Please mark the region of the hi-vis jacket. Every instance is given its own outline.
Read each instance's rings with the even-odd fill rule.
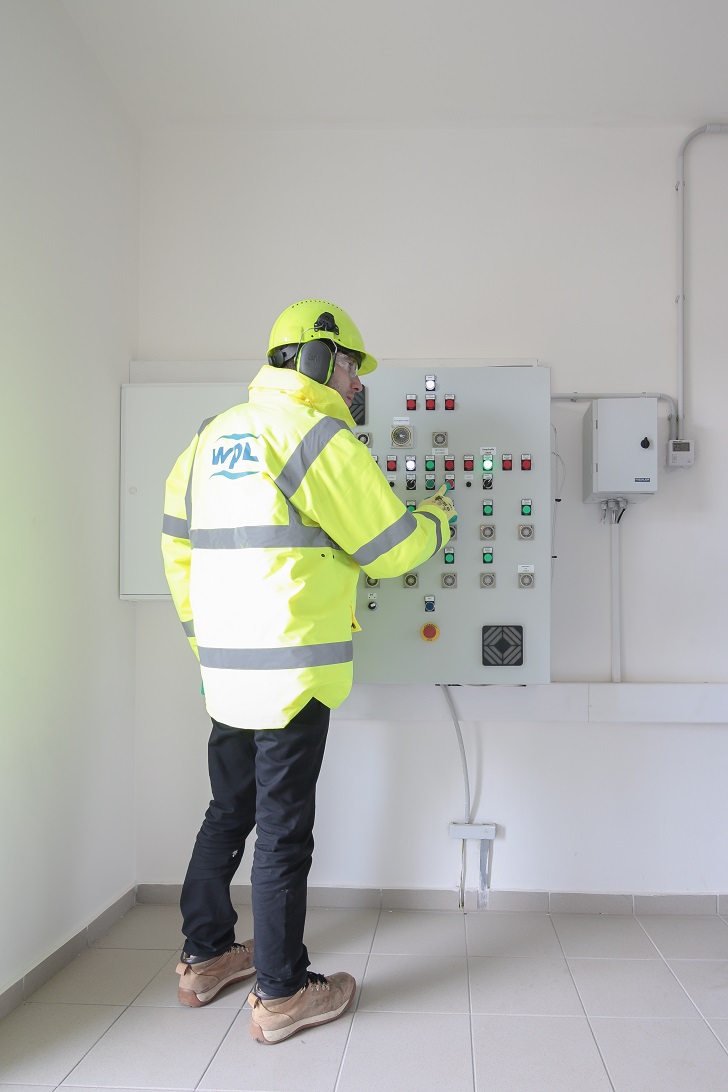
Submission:
[[[412,515],[396,496],[368,450],[351,432],[354,422],[342,397],[336,392],[293,371],[265,365],[250,385],[250,400],[204,423],[186,451],[179,457],[167,481],[162,541],[166,576],[180,620],[199,659],[208,713],[218,722],[247,729],[280,729],[314,697],[330,708],[338,707],[351,690],[353,667],[352,630],[360,629],[353,615],[359,568],[374,578],[395,577],[423,563],[449,540],[448,516],[433,503],[425,503]]]

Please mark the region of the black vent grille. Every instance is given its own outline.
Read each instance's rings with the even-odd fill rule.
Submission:
[[[482,627],[482,661],[484,667],[513,667],[523,665],[523,625],[490,625]]]

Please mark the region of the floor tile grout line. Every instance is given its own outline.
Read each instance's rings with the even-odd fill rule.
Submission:
[[[691,996],[683,984],[674,972],[667,959],[663,959],[665,965],[698,1013],[702,1021],[708,1028],[726,1054],[728,1054],[728,1049],[712,1027],[707,1016],[703,1013],[695,1000]]]
[[[473,1092],[477,1092],[477,1076],[475,1058],[474,1033],[473,1018],[474,1019],[470,975],[470,955],[468,941],[468,930],[467,915],[464,906],[462,913],[464,934],[465,950],[465,958],[468,998],[468,1007],[471,1060],[471,1068],[473,1087]]]
[[[583,998],[575,979],[560,937],[553,921],[553,917],[549,913],[549,918],[557,938],[569,974],[580,1002],[590,1032],[612,1092],[616,1092],[609,1069],[603,1054],[590,1018],[586,1010]]]
[[[78,1067],[81,1063],[88,1055],[102,1040],[111,1030],[122,1017],[127,1010],[129,1006],[124,1006],[117,1016],[112,1022],[94,1042],[81,1056],[64,1076],[57,1086],[59,1089],[63,1084]],[[100,1008],[105,1006],[96,1006]]]
[[[570,967],[566,953],[564,949],[563,944],[550,914],[549,915],[550,922],[556,936],[561,952],[572,982],[576,991],[579,1001],[582,1006],[583,1016],[588,1019],[588,1015],[580,992]]]
[[[693,962],[716,962],[714,961],[728,962],[728,957],[722,961],[720,957],[712,957],[708,956],[691,959],[691,957],[682,957],[678,956],[668,957],[661,949],[656,940],[652,938],[641,920],[636,918],[639,924],[659,954],[661,960],[667,964],[668,958],[672,958],[676,960],[683,959]],[[683,916],[689,920],[691,916]],[[681,916],[679,915],[670,915],[673,916]]]
[[[698,1013],[701,1019],[711,1033],[718,1042],[721,1048],[728,1054],[728,1048],[721,1040],[710,1024],[708,1020],[677,977],[670,966],[667,958],[660,948],[656,940],[651,937],[642,921],[636,917],[638,923],[645,933],[650,941],[654,945],[667,969],[676,981]]]
[[[370,944],[369,950],[366,954],[366,961],[362,977],[359,991],[359,995],[356,999],[356,1003],[344,1044],[339,1065],[333,1087],[332,1092],[336,1092],[339,1086],[348,1049],[355,1021],[359,1008],[364,982],[372,953],[375,938],[381,919],[382,911],[381,900]]]
[[[131,1008],[134,1004],[134,1003],[142,993],[146,990],[157,975],[161,973],[171,960],[171,955],[175,954],[181,949],[176,949],[170,952],[170,958],[165,961],[162,966],[152,977],[132,1000],[126,1008]],[[151,1006],[137,1006],[140,1007],[153,1007]],[[152,949],[155,950],[165,950],[163,949]]]
[[[209,1069],[213,1063],[223,1044],[227,1038],[233,1026],[242,1012],[245,1002],[239,1009],[234,1011],[232,1019],[223,1036],[204,1069],[198,1081],[194,1087],[195,1090],[199,1089],[200,1085]]]

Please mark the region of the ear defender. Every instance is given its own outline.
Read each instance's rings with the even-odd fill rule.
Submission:
[[[331,376],[334,365],[334,353],[326,340],[316,339],[301,345],[296,357],[296,368],[301,374],[321,384],[326,384]]]

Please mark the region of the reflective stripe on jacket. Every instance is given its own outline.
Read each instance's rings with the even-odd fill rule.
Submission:
[[[359,569],[376,578],[395,577],[423,563],[450,538],[446,515],[426,502],[412,515],[397,498],[367,448],[352,435],[353,420],[341,395],[292,371],[265,365],[250,385],[250,399],[203,424],[167,479],[162,544],[167,579],[177,611],[200,662],[208,713],[219,722],[243,728],[282,728],[313,696],[331,709],[340,705],[350,691],[352,680],[352,630],[360,629],[353,615]]]

